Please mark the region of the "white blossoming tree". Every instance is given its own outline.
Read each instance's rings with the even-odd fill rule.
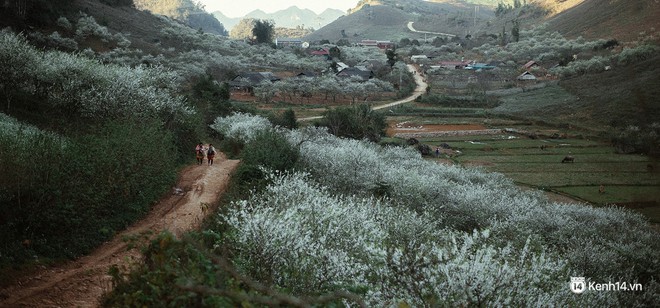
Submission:
[[[644,305],[658,300],[658,236],[638,214],[619,209],[552,203],[539,193],[522,191],[503,176],[460,167],[440,165],[424,160],[412,150],[379,146],[368,142],[337,138],[320,129],[306,128],[292,131],[280,130],[300,151],[299,172],[269,175],[270,183],[266,190],[234,204],[221,218],[230,228],[229,241],[237,252],[236,261],[246,273],[273,287],[285,289],[297,295],[317,294],[337,290],[349,290],[360,294],[370,306],[392,306],[403,302],[413,306],[516,306]],[[584,276],[597,281],[644,281],[644,293],[606,292],[589,292],[575,297],[568,286],[571,276]],[[268,129],[257,117],[237,115],[216,121],[219,133],[235,136],[236,127],[243,127],[238,138],[246,140],[257,131]],[[385,194],[373,193],[383,187]]]
[[[162,67],[144,67],[140,66],[133,68],[115,65],[105,65],[82,56],[55,51],[39,52],[29,45],[21,36],[6,32],[0,32],[0,41],[5,42],[0,45],[0,75],[3,81],[2,89],[6,94],[9,108],[13,92],[20,88],[25,93],[36,93],[41,97],[47,98],[42,103],[50,109],[59,112],[91,118],[123,117],[127,115],[145,117],[156,114],[167,118],[174,114],[190,114],[194,111],[188,107],[183,99],[177,95],[179,78],[177,74]]]

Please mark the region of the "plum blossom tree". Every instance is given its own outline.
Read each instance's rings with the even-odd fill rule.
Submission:
[[[254,95],[262,102],[268,103],[272,101],[273,98],[276,94],[276,89],[277,91],[275,84],[268,80],[264,80],[254,87]]]
[[[362,290],[360,294],[368,304],[376,306],[404,302],[412,306],[446,305],[472,306],[489,305],[608,305],[615,303],[641,305],[655,301],[660,286],[654,278],[660,270],[655,253],[659,247],[658,236],[639,214],[616,208],[598,208],[549,202],[541,193],[523,191],[501,175],[454,166],[440,165],[423,159],[414,150],[381,146],[368,142],[338,138],[319,128],[305,128],[296,130],[280,130],[301,152],[296,173],[270,175],[270,185],[264,192],[235,203],[221,219],[233,230],[231,240],[247,273],[272,285],[300,295],[341,289]],[[645,292],[633,295],[622,292],[587,292],[578,297],[571,295],[567,284],[571,276],[585,276],[596,281],[642,281]],[[373,195],[376,187],[386,187],[388,191],[384,198]],[[240,116],[217,120],[228,123],[240,120]],[[262,125],[250,125],[257,131],[270,128]],[[249,118],[245,122],[256,123],[257,118]]]
[[[51,112],[56,112],[70,116],[82,116],[86,118],[116,118],[128,115],[142,117],[160,116],[166,119],[177,113],[190,115],[194,111],[188,107],[182,98],[176,95],[179,85],[179,75],[162,67],[146,67],[140,66],[133,68],[115,65],[106,65],[79,55],[54,51],[38,52],[21,37],[7,32],[1,32],[0,39],[4,44],[0,45],[0,75],[3,80],[3,91],[8,99],[8,108],[14,90],[22,89],[30,94],[38,94],[46,99],[41,102]]]
[[[6,101],[6,110],[10,109],[13,98],[18,91],[31,91],[31,86],[39,68],[40,59],[35,49],[29,46],[24,36],[12,34],[3,29],[0,33],[0,88]]]

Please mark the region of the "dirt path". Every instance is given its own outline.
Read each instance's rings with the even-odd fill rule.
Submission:
[[[168,195],[152,208],[148,216],[95,250],[92,254],[53,268],[45,268],[30,276],[21,278],[13,285],[0,291],[0,307],[98,307],[101,296],[111,289],[111,277],[107,274],[110,267],[117,264],[121,268],[126,268],[141,258],[137,249],[128,250],[127,245],[122,239],[128,236],[150,233],[155,234],[167,230],[178,236],[189,230],[198,228],[206,214],[211,212],[209,206],[215,204],[219,197],[226,187],[230,174],[238,164],[238,160],[228,160],[221,154],[213,166],[203,165],[188,166],[181,171],[177,187],[183,189],[181,193]]]
[[[410,72],[413,72],[413,76],[417,86],[411,95],[406,98],[393,102],[377,106],[371,109],[376,110],[387,108],[401,104],[413,101],[419,96],[426,92],[427,84],[421,72],[414,66],[408,63],[407,67]]]
[[[377,110],[387,108],[401,104],[413,101],[419,96],[425,93],[427,86],[424,78],[421,73],[415,66],[408,64],[407,69],[411,72],[413,72],[413,76],[417,86],[411,95],[403,99],[381,105],[372,107],[373,110]],[[298,121],[309,121],[323,118],[320,116],[313,116],[311,117],[297,118]]]
[[[452,34],[437,32],[424,31],[420,31],[416,30],[413,26],[414,22],[410,21],[407,24],[407,28],[412,32],[418,33],[425,34],[439,35],[452,38],[455,37],[457,36],[453,34]]]

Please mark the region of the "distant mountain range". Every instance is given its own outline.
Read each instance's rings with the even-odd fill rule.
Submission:
[[[212,15],[221,22],[229,32],[242,19],[249,18],[273,20],[276,27],[297,28],[297,27],[318,29],[334,21],[346,13],[336,9],[327,9],[320,14],[318,14],[308,9],[301,9],[295,6],[292,6],[286,9],[274,12],[269,14],[257,9],[242,17],[234,18],[227,17],[220,11],[213,12]]]

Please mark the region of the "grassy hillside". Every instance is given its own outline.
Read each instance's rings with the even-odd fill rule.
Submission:
[[[342,39],[346,39],[352,42],[358,42],[365,39],[397,41],[404,37],[408,37],[408,31],[406,27],[407,21],[414,20],[414,16],[403,10],[385,5],[374,5],[365,7],[349,15],[341,17],[322,28],[307,36],[306,40],[313,41],[317,41],[326,39],[332,42]]]
[[[343,29],[349,35],[348,39],[381,36],[418,38],[406,28],[397,25],[402,21],[414,21],[416,30],[450,33],[463,37],[470,33],[473,37],[488,34],[499,35],[504,28],[507,33],[511,30],[513,20],[519,22],[521,29],[530,28],[547,22],[549,31],[557,31],[569,37],[576,37],[580,36],[591,39],[602,38],[614,38],[620,41],[633,41],[639,38],[641,32],[647,35],[657,35],[657,20],[660,20],[660,3],[653,0],[626,1],[622,0],[607,1],[589,0],[535,0],[521,1],[521,7],[513,7],[513,1],[469,0],[435,0],[431,1],[411,0],[364,0],[351,10],[350,14],[322,28],[307,38],[311,40],[326,39],[332,41],[343,37],[338,33]],[[386,24],[377,24],[376,16],[380,14],[389,19]],[[508,9],[496,14],[496,7],[501,3]]]
[[[166,27],[167,23],[161,19],[146,11],[142,11],[127,7],[111,7],[94,0],[83,0],[77,2],[74,8],[95,17],[100,23],[112,31],[116,31],[130,34],[131,47],[140,49],[147,53],[157,54],[162,52],[161,47],[156,44],[162,40],[160,29]],[[75,10],[65,15],[72,20],[74,19],[69,16],[75,16]]]
[[[648,125],[660,118],[660,79],[660,55],[632,65],[622,65],[613,70],[581,75],[563,79],[556,84],[537,89],[501,97],[503,103],[493,111],[503,113],[565,126],[570,125],[597,132],[604,136],[609,136],[613,128],[620,128],[630,125]]]
[[[618,127],[634,124],[647,124],[660,119],[660,56],[656,56],[651,59],[627,66],[621,66],[614,70],[593,74],[585,75],[561,81],[560,85],[575,96],[579,97],[585,107],[582,111],[584,116],[582,120],[597,123],[601,125],[612,125]]]
[[[333,41],[343,38],[356,42],[365,39],[389,39],[397,42],[400,38],[421,39],[425,38],[424,34],[413,33],[406,26],[409,21],[415,22],[415,30],[457,34],[461,36],[478,31],[483,32],[488,22],[494,18],[492,7],[486,6],[480,6],[476,11],[474,5],[459,1],[426,2],[417,0],[382,1],[361,1],[349,14],[318,30],[307,38],[311,41],[325,39]],[[341,30],[345,31],[347,37],[341,36]]]

